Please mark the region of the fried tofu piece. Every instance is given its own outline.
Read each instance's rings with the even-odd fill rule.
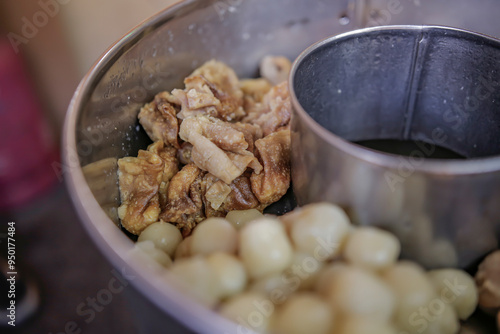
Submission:
[[[148,151],[140,150],[137,158],[133,157],[126,157],[118,160],[118,175],[120,192],[121,204],[118,210],[118,215],[121,221],[122,226],[131,233],[137,235],[148,226],[157,221],[161,210],[160,207],[159,190],[163,175],[164,167],[164,162],[158,155]]]
[[[232,191],[231,187],[224,182],[220,180],[215,176],[213,174],[207,173],[204,177],[202,184],[203,200],[205,208],[205,215],[208,217],[213,217],[224,216],[224,213],[221,207],[228,196]]]
[[[163,141],[166,145],[170,145],[176,148],[179,148],[178,135],[179,126],[177,116],[177,109],[172,102],[176,101],[174,98],[169,92],[162,92],[157,94],[152,102],[145,105],[141,110],[138,116],[139,121],[152,141]]]
[[[264,96],[262,103],[256,106],[253,110],[249,111],[248,116],[242,121],[257,125],[261,127],[263,132],[264,137],[285,127],[290,123],[291,115],[291,103],[288,88],[288,84],[286,81],[274,87]]]
[[[250,178],[252,191],[255,195],[262,205],[268,205],[277,201],[286,193],[290,185],[290,144],[291,138],[289,129],[284,131],[275,132],[255,142],[256,149],[258,153],[257,155],[264,168],[260,174],[252,173]]]
[[[218,115],[218,108],[220,108],[221,104],[220,100],[215,97],[214,93],[210,88],[210,86],[206,79],[198,75],[197,77],[189,79],[187,82],[188,87],[184,89],[174,89],[171,94],[181,103],[181,110],[178,115],[178,118],[183,119],[194,116],[201,115],[207,115],[217,117]]]
[[[222,62],[212,60],[207,62],[196,70],[184,80],[185,86],[184,90],[177,89],[171,92],[181,103],[182,107],[181,111],[177,116],[182,119],[201,114],[209,115],[227,121],[235,121],[242,118],[245,114],[243,107],[243,93],[240,87],[238,78],[234,70]]]
[[[258,126],[253,124],[247,123],[238,122],[236,123],[226,123],[230,126],[243,134],[246,142],[247,142],[248,146],[246,150],[250,152],[254,153],[255,148],[254,144],[256,140],[261,139],[263,136],[262,129]]]
[[[483,309],[491,311],[500,311],[500,250],[497,250],[486,257],[480,264],[477,272],[475,276],[475,280],[478,288],[479,296],[479,304]]]
[[[158,155],[164,163],[164,167],[162,176],[162,180],[160,184],[159,191],[160,206],[163,207],[166,205],[167,197],[167,192],[168,186],[170,181],[173,177],[179,170],[179,162],[177,158],[177,149],[172,146],[165,145],[163,141],[158,141],[148,146],[148,151]]]
[[[257,208],[261,210],[264,208],[253,193],[251,187],[249,177],[243,175],[237,178],[229,185],[228,185],[221,181],[211,174],[207,173],[204,178],[202,188],[204,195],[205,213],[207,217],[224,217],[228,212],[236,210],[243,210]]]
[[[226,199],[223,206],[226,214],[231,211],[238,210],[244,210],[256,208],[261,211],[265,208],[261,204],[258,199],[255,195],[252,190],[251,183],[249,177],[245,175],[242,175],[234,180],[230,185],[232,191]]]
[[[255,157],[252,152],[248,151],[248,144],[243,133],[237,130],[227,123],[217,119],[203,115],[191,117],[184,120],[181,125],[179,134],[181,139],[192,144],[191,158],[196,165],[203,170],[209,172],[229,185],[236,178],[244,173],[248,167],[252,168],[256,174],[261,172],[262,166]]]
[[[181,169],[170,181],[167,192],[167,203],[160,215],[161,220],[174,224],[180,229],[184,237],[188,236],[196,225],[200,222],[205,219],[205,215],[203,211],[203,202],[202,197],[201,184],[204,175],[203,171],[193,164],[188,164]]]
[[[243,101],[243,107],[246,112],[258,110],[258,109],[263,107],[262,104],[263,97],[271,90],[272,86],[268,80],[263,78],[258,78],[256,79],[245,79],[240,81],[240,86],[244,94]]]
[[[218,181],[213,182],[207,190],[205,194],[206,199],[212,209],[217,210],[220,208],[232,190],[230,186],[220,180],[216,180]]]
[[[255,102],[262,102],[263,97],[271,90],[272,86],[270,82],[266,79],[262,78],[257,78],[255,79],[248,79],[240,80],[240,87],[244,95],[244,99],[248,98]]]
[[[178,159],[181,164],[186,165],[192,163],[193,163],[192,157],[192,153],[193,145],[187,142],[183,142],[181,145],[180,149],[177,151],[177,155]]]
[[[120,194],[122,201],[119,211],[123,226],[133,233],[138,234],[151,223],[161,220],[175,224],[186,237],[197,224],[207,217],[224,216],[230,211],[256,208],[261,211],[270,204],[280,199],[290,186],[290,124],[291,106],[287,83],[282,81],[288,70],[289,61],[279,58],[267,58],[262,62],[261,71],[264,78],[239,80],[235,72],[224,63],[213,60],[206,62],[184,80],[185,88],[157,94],[152,102],[144,105],[138,116],[140,123],[154,143],[149,146],[147,151],[140,151],[138,158],[124,158],[119,161]],[[272,88],[273,82],[283,82]]]
[[[285,81],[287,81],[291,70],[292,65],[291,61],[287,58],[282,56],[267,56],[262,59],[260,66],[260,72],[261,76],[269,81],[273,85],[278,85]]]

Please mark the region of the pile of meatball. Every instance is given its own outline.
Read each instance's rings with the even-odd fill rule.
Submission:
[[[169,223],[158,222],[145,229],[139,236],[136,247],[151,256],[159,263],[168,268],[169,275],[176,277],[191,295],[206,306],[215,309],[222,315],[255,332],[274,333],[358,334],[362,333],[379,334],[426,333],[446,334],[459,333],[461,320],[465,320],[475,311],[478,300],[478,292],[473,278],[464,271],[452,268],[427,271],[416,263],[399,259],[401,245],[397,238],[388,232],[372,227],[354,227],[341,207],[320,202],[299,208],[281,217],[264,215],[256,210],[232,211],[224,218],[210,218],[197,225],[191,236],[184,239],[178,229]]]

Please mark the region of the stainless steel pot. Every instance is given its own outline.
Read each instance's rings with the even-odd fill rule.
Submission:
[[[294,107],[292,172],[295,192],[299,204],[328,200],[345,206],[360,224],[381,226],[394,232],[403,243],[403,256],[411,258],[429,267],[459,266],[465,268],[497,248],[500,235],[500,64],[500,40],[457,29],[428,26],[391,26],[364,29],[335,36],[312,46],[298,58],[292,69],[290,87]],[[406,157],[388,154],[362,147],[353,143],[368,140],[419,141]],[[429,159],[438,147],[444,147],[463,156],[468,160],[439,160]]]
[[[138,126],[136,116],[140,106],[161,90],[170,90],[180,85],[184,77],[193,69],[210,58],[217,58],[234,67],[240,76],[254,76],[258,62],[266,54],[279,54],[294,58],[306,47],[323,38],[367,25],[406,23],[432,23],[463,27],[500,36],[500,23],[496,18],[500,5],[497,0],[482,0],[471,4],[468,0],[427,2],[421,1],[398,1],[305,0],[189,0],[171,7],[151,18],[126,35],[105,53],[82,80],[69,107],[63,135],[63,172],[78,215],[91,237],[110,262],[130,280],[130,303],[142,332],[150,334],[167,332],[172,333],[194,331],[201,333],[240,333],[242,328],[225,320],[191,300],[173,280],[145,259],[137,259],[133,251],[133,242],[115,225],[118,194],[116,179],[116,159],[128,155],[134,155],[149,142],[147,136]]]

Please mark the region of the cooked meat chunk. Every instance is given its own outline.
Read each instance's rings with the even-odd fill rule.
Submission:
[[[144,105],[138,116],[139,121],[153,142],[146,151],[141,150],[136,158],[122,158],[118,163],[118,171],[121,202],[118,213],[124,227],[132,233],[138,234],[149,225],[160,220],[176,225],[186,237],[194,227],[206,217],[224,216],[230,211],[256,208],[261,211],[286,193],[290,183],[290,123],[291,105],[286,80],[291,64],[286,58],[272,57],[264,59],[261,65],[261,72],[264,78],[239,80],[234,71],[223,63],[213,60],[206,62],[184,80],[184,88],[157,94],[151,102]],[[273,83],[281,83],[273,87]]]
[[[241,132],[244,136],[245,140],[248,144],[247,151],[254,153],[254,149],[255,149],[254,145],[255,141],[262,138],[263,134],[262,135],[262,130],[259,126],[248,123],[244,123],[239,122],[235,123],[226,123],[236,130]]]
[[[141,150],[138,157],[126,157],[118,160],[118,171],[121,205],[118,209],[118,214],[124,228],[133,234],[137,235],[148,226],[157,221],[160,213],[159,194],[158,194],[163,175],[164,167],[164,162],[158,155],[151,152]]]
[[[233,70],[222,62],[211,60],[204,64],[185,79],[185,90],[175,90],[171,93],[181,102],[182,107],[181,111],[177,116],[182,119],[201,114],[205,114],[219,118],[226,121],[234,121],[242,118],[245,114],[243,107],[243,93],[239,86],[239,82],[238,78]]]
[[[210,173],[206,173],[203,179],[202,184],[202,190],[205,213],[206,217],[223,217],[224,213],[221,207],[222,203],[224,202],[231,190],[230,186],[229,186],[224,182],[218,179],[217,177]],[[214,186],[215,184],[222,182],[226,187],[220,185]]]
[[[189,130],[195,129],[200,134],[201,134],[223,150],[239,154],[248,154],[247,147],[248,149],[248,143],[246,142],[244,133],[234,128],[231,124],[212,117],[200,116],[186,120],[183,129],[186,130],[189,126],[188,134],[193,132]]]
[[[258,78],[256,79],[245,79],[240,81],[240,87],[243,92],[245,98],[251,98],[255,102],[262,102],[263,97],[271,90],[272,86],[270,82],[266,79],[262,78]]]
[[[265,56],[261,62],[260,67],[260,72],[261,76],[269,81],[273,85],[277,85],[287,80],[292,66],[290,60],[285,57],[279,56]]]
[[[163,207],[166,205],[167,197],[167,192],[168,186],[170,181],[173,177],[179,170],[179,163],[177,157],[177,149],[171,146],[165,145],[163,141],[158,141],[148,146],[148,151],[157,154],[161,158],[164,163],[164,168],[162,178],[159,189],[160,202],[160,206]]]
[[[208,173],[204,177],[202,185],[202,192],[204,195],[205,212],[207,217],[214,216],[213,212],[217,211],[222,205],[231,191],[231,187],[224,182],[220,180],[212,174]]]
[[[177,110],[171,102],[174,101],[173,97],[167,92],[163,92],[158,94],[157,94],[152,102],[145,105],[141,110],[138,116],[139,121],[153,142],[162,140],[166,145],[170,145],[179,148],[178,137],[178,129],[179,127],[177,117]]]
[[[184,165],[188,164],[193,163],[192,158],[192,151],[193,145],[187,142],[183,142],[180,148],[177,153],[178,158],[179,162],[183,164]]]
[[[253,193],[254,193],[262,205],[268,205],[280,199],[288,190],[290,183],[290,130],[285,130],[270,134],[262,139],[256,141],[255,145],[258,152],[257,156],[265,169],[260,174],[252,173],[250,180]]]
[[[189,87],[184,90],[178,89],[173,89],[172,94],[181,104],[181,110],[177,117],[181,119],[184,119],[188,117],[199,115],[209,115],[214,117],[218,117],[218,106],[220,109],[221,102],[215,96],[205,78],[198,76],[188,80],[187,83]]]
[[[244,210],[248,209],[257,208],[262,211],[264,208],[254,194],[252,190],[251,183],[249,177],[242,175],[234,180],[230,185],[232,191],[226,199],[223,206],[225,213],[236,210]]]
[[[204,194],[205,213],[207,217],[220,216],[224,216],[230,211],[257,208],[262,209],[258,200],[252,192],[250,181],[248,177],[244,175],[237,178],[229,185],[226,184],[208,172],[203,180],[202,190]]]
[[[498,312],[500,309],[500,250],[497,250],[486,257],[479,266],[475,278],[479,291],[479,304],[483,309]]]
[[[262,129],[264,137],[289,124],[291,116],[291,103],[289,95],[287,82],[284,82],[279,85],[274,87],[264,96],[262,104],[257,108],[249,112],[248,116],[244,120],[244,122],[248,122],[260,126]]]
[[[192,144],[193,148],[191,152],[191,156],[194,163],[203,170],[207,171],[228,184],[243,173],[249,167],[253,169],[258,174],[262,170],[262,166],[252,153],[247,150],[248,144],[245,139],[245,135],[228,124],[217,119],[202,115],[194,117],[190,117],[184,120],[181,125],[179,134],[181,139]]]
[[[203,205],[201,187],[201,183],[204,173],[197,167],[193,164],[188,164],[181,169],[171,180],[167,192],[167,203],[160,215],[161,220],[174,224],[179,228],[184,236],[189,235],[194,227],[205,218],[203,210]]]

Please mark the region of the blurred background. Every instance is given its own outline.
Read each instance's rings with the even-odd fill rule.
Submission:
[[[99,253],[78,222],[63,185],[59,161],[59,142],[66,109],[79,82],[92,65],[107,48],[146,18],[176,2],[172,0],[24,0],[0,2],[0,240],[2,276],[9,270],[5,261],[9,239],[8,222],[15,222],[16,313],[16,327],[8,325],[5,311],[9,302],[7,277],[0,277],[0,333],[118,333],[127,334],[137,333],[132,316],[126,306],[126,297],[120,288],[120,274],[112,269]],[[116,293],[108,293],[113,285]]]

